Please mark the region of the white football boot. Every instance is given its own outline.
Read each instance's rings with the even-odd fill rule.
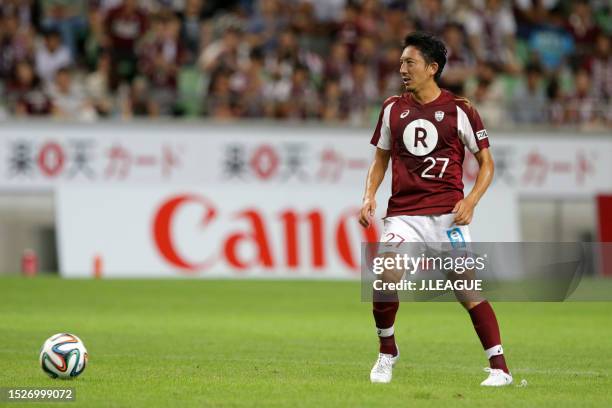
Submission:
[[[505,373],[503,370],[499,369],[485,368],[484,371],[489,372],[489,376],[480,384],[481,386],[498,387],[506,386],[512,384],[514,378],[509,374]]]
[[[390,383],[392,378],[392,371],[393,367],[399,358],[399,350],[396,356],[390,355],[392,354],[379,353],[378,358],[371,371],[370,375],[370,379],[372,383]]]

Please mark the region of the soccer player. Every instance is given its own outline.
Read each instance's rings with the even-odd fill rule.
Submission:
[[[469,226],[475,207],[491,183],[494,170],[487,132],[477,112],[468,101],[440,88],[437,84],[446,62],[446,48],[440,40],[428,34],[416,32],[406,36],[400,62],[400,72],[406,93],[388,98],[384,103],[371,142],[377,149],[368,172],[360,219],[361,226],[368,227],[376,210],[375,194],[384,177],[390,159],[392,159],[392,194],[389,200],[381,242],[452,242],[457,239],[470,242]],[[460,301],[468,312],[490,364],[489,375],[480,385],[487,386],[504,386],[512,383],[512,377],[505,362],[498,324],[493,309],[487,301]],[[375,297],[373,301],[373,312],[380,343],[379,355],[370,375],[371,382],[388,383],[392,378],[392,368],[400,356],[394,337],[394,323],[399,304],[397,292],[386,292],[387,298]],[[465,146],[474,155],[479,165],[479,171],[474,187],[464,199],[462,174]]]

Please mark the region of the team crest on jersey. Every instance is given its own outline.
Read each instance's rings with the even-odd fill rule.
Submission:
[[[436,111],[435,114],[435,120],[439,122],[443,120],[444,116],[444,112],[442,111]]]
[[[407,110],[405,111],[400,114],[400,118],[403,119],[407,117],[409,115],[410,111],[411,110]]]
[[[488,137],[486,129],[484,129],[477,132],[476,133],[477,139],[480,140],[486,139]]]

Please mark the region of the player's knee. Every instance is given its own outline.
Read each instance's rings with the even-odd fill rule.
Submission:
[[[380,275],[380,279],[385,283],[398,283],[403,277],[405,271],[397,268],[394,266],[392,267],[385,267]],[[397,255],[394,253],[385,253],[381,255],[385,260],[382,265],[394,265],[393,261],[388,263],[385,261],[389,258],[393,259]]]

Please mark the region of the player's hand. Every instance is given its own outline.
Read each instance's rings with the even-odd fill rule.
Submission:
[[[452,212],[456,215],[454,221],[456,225],[467,225],[471,223],[475,206],[475,202],[467,198],[465,198],[457,202]]]
[[[374,198],[369,198],[365,197],[361,208],[359,221],[361,225],[365,228],[369,226],[371,221],[374,216],[376,208],[376,202]]]

